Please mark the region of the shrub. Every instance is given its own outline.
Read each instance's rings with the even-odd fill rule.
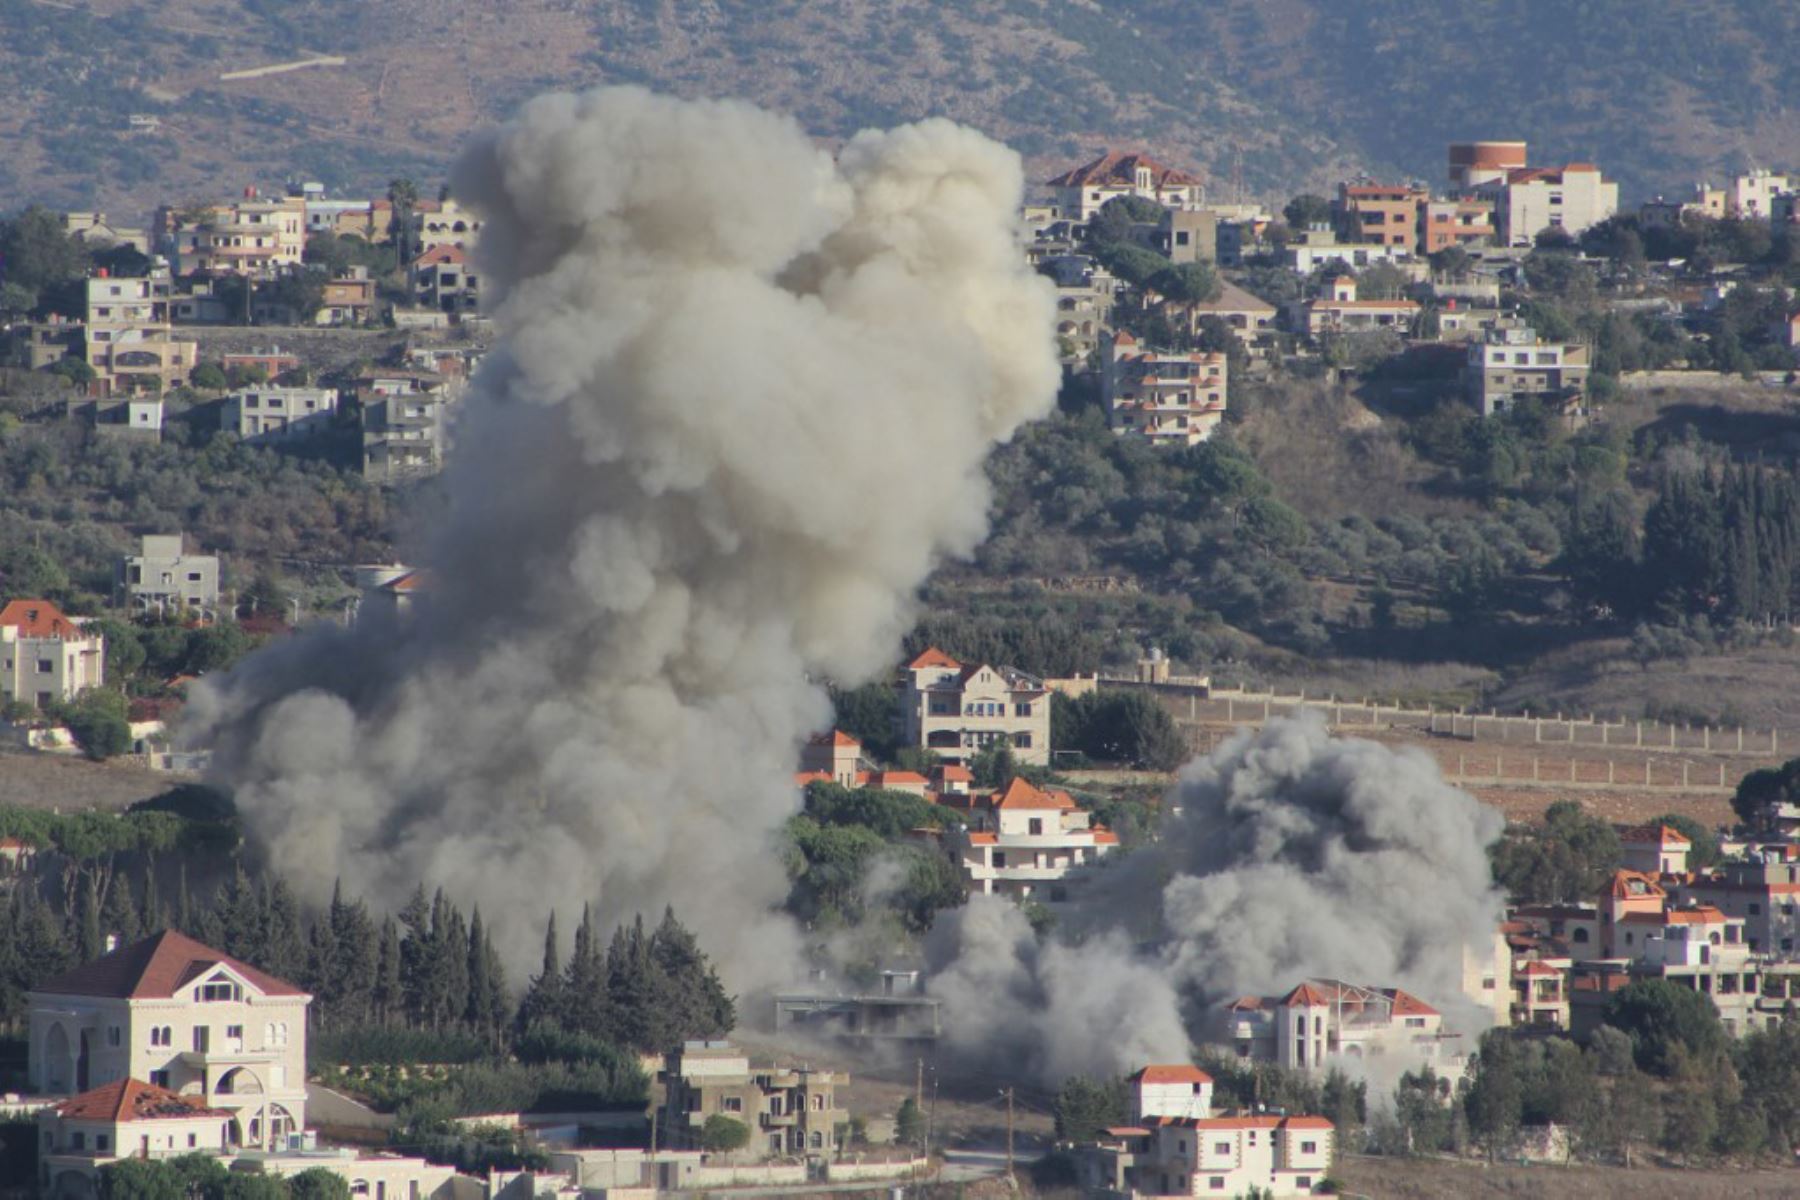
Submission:
[[[730,1153],[741,1149],[749,1143],[750,1130],[744,1123],[722,1114],[713,1114],[707,1118],[702,1128],[701,1141],[703,1150],[715,1153]]]

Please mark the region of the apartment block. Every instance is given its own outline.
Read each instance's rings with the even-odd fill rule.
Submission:
[[[260,200],[252,187],[241,200],[200,206],[192,209],[159,208],[155,218],[156,244],[178,275],[198,273],[264,277],[302,264],[307,228],[306,201],[301,197]]]
[[[235,433],[247,443],[259,445],[288,444],[323,435],[330,429],[337,411],[339,393],[334,389],[262,386],[238,390],[226,396],[221,411],[221,425],[224,430]]]
[[[1021,777],[1015,777],[1003,791],[965,796],[939,795],[938,804],[961,811],[966,824],[945,834],[945,846],[968,881],[971,893],[1059,903],[1068,899],[1082,881],[1081,872],[1120,845],[1116,833],[1093,823],[1089,812],[1077,806],[1065,791],[1039,789]]]
[[[138,555],[125,555],[115,567],[114,604],[144,612],[179,613],[189,609],[210,610],[218,608],[220,565],[217,556],[185,553],[183,535],[144,535]]]
[[[170,317],[172,280],[165,268],[144,277],[119,277],[102,270],[86,281],[85,359],[97,374],[93,391],[102,398],[125,393],[159,394],[184,381],[197,363],[197,344],[172,337]]]
[[[1044,766],[1050,762],[1050,695],[1042,680],[1010,667],[983,664],[966,666],[932,647],[906,665],[902,685],[902,706],[906,744],[928,749],[947,761],[965,764],[977,753],[997,744],[1007,744],[1017,761]]]
[[[1585,396],[1590,367],[1589,347],[1581,344],[1543,342],[1529,325],[1488,329],[1483,339],[1469,343],[1465,376],[1469,401],[1485,417],[1506,411],[1529,396],[1553,405],[1577,403]]]
[[[450,409],[461,392],[434,372],[395,370],[374,373],[357,380],[363,475],[371,480],[386,482],[432,474],[441,468],[448,445]]]
[[[1112,429],[1118,434],[1144,438],[1154,445],[1190,446],[1205,440],[1221,422],[1227,407],[1228,359],[1222,352],[1162,353],[1143,347],[1128,331],[1116,332],[1102,361],[1102,395]]]
[[[1332,212],[1340,237],[1348,243],[1388,245],[1401,248],[1413,254],[1419,253],[1420,210],[1430,199],[1430,192],[1420,184],[1389,185],[1367,181],[1340,184]]]
[[[1502,245],[1527,246],[1547,229],[1558,229],[1573,237],[1615,215],[1618,210],[1618,183],[1606,180],[1597,166],[1585,163],[1572,163],[1556,168],[1526,168],[1508,171],[1504,177],[1479,185],[1477,194],[1494,201],[1496,238]]]
[[[752,1137],[741,1154],[748,1158],[783,1157],[829,1158],[836,1150],[836,1126],[848,1123],[848,1115],[839,1105],[837,1091],[849,1083],[847,1074],[801,1067],[753,1066],[747,1053],[725,1041],[689,1041],[666,1057],[661,1077],[665,1095],[659,1125],[670,1149],[699,1149],[706,1120],[719,1115],[747,1125]]]

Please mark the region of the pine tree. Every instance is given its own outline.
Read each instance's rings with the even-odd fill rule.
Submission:
[[[177,930],[191,937],[197,936],[195,921],[195,914],[188,883],[186,861],[180,863],[179,871],[175,921]]]
[[[368,1019],[372,1011],[380,964],[379,933],[363,901],[343,904],[334,892],[334,902],[326,917],[332,928],[337,952],[337,972],[333,984],[346,1022],[360,1022]]]
[[[444,1024],[459,1023],[468,1009],[471,985],[469,932],[461,912],[453,905],[446,905],[447,925],[440,943],[441,967],[441,991],[438,1007]]]
[[[577,931],[563,991],[563,1022],[568,1028],[602,1038],[610,1038],[612,1021],[606,962],[601,953],[591,908],[584,905],[582,919]]]
[[[315,996],[322,1025],[329,1027],[341,1019],[341,996],[337,989],[341,972],[336,934],[331,921],[323,918],[314,921],[309,932],[307,960],[307,969],[303,977],[307,988]]]
[[[141,924],[144,934],[154,934],[169,927],[169,918],[159,893],[155,861],[147,862],[144,873],[143,898],[141,909]]]
[[[608,995],[613,1017],[613,1037],[618,1044],[649,1053],[665,1051],[669,1048],[665,1034],[668,1023],[666,1016],[657,1011],[662,996],[655,977],[655,966],[650,956],[649,940],[644,931],[642,917],[640,913],[630,927],[621,926],[616,932],[607,956]]]
[[[100,918],[103,931],[115,936],[119,945],[128,944],[137,940],[141,934],[141,922],[131,888],[126,880],[116,877],[113,884],[108,890]]]
[[[650,954],[659,975],[664,998],[660,1006],[675,1026],[664,1035],[669,1044],[683,1040],[722,1038],[735,1026],[735,1004],[690,931],[680,924],[670,906],[651,940]]]
[[[484,955],[486,948],[486,936],[478,904],[472,910],[469,927],[467,968],[468,988],[468,1002],[462,1018],[470,1028],[487,1037],[491,1032],[489,1020],[492,1003],[490,992],[491,980],[487,972]]]
[[[400,979],[405,1018],[411,1023],[423,1023],[432,989],[430,977],[432,954],[432,910],[421,883],[398,918],[404,931],[400,944]]]
[[[262,945],[245,959],[280,978],[293,979],[305,970],[307,949],[297,902],[284,879],[277,876],[263,884],[258,900]]]
[[[373,1000],[379,1020],[384,1024],[392,1024],[404,1007],[403,961],[404,957],[398,923],[390,916],[382,923],[378,968]]]
[[[560,960],[555,911],[551,910],[547,923],[542,963],[539,974],[532,979],[520,1004],[518,1022],[521,1032],[538,1023],[559,1023],[562,1017],[563,1003],[563,978]]]

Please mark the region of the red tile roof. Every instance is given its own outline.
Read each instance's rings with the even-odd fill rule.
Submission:
[[[1615,899],[1658,898],[1667,896],[1653,876],[1642,872],[1620,869],[1613,874],[1608,889],[1608,894]],[[1633,885],[1641,885],[1635,889]]]
[[[1392,989],[1382,989],[1393,1000],[1393,1014],[1398,1015],[1441,1015],[1435,1009],[1421,1000],[1397,988]]]
[[[1070,810],[1076,807],[1071,798],[1065,793],[1060,791],[1048,792],[1037,788],[1020,776],[1015,776],[1003,793],[995,793],[990,798],[990,807],[997,809],[1020,810],[1038,809],[1055,810]]]
[[[141,940],[71,970],[35,987],[32,991],[43,994],[96,996],[123,999],[172,998],[178,989],[217,965],[230,968],[268,996],[304,996],[301,988],[267,974],[171,929]]]
[[[1281,1006],[1323,1006],[1329,1004],[1329,999],[1323,992],[1309,983],[1303,983],[1295,988],[1280,1001]]]
[[[1627,844],[1654,844],[1660,846],[1690,846],[1692,841],[1678,830],[1666,825],[1632,827],[1620,833],[1620,842]]]
[[[183,1119],[230,1115],[222,1111],[211,1109],[160,1087],[131,1078],[126,1078],[71,1097],[53,1106],[58,1115],[71,1120],[106,1122],[126,1122],[157,1119]]]
[[[967,768],[957,764],[944,764],[934,768],[934,774],[941,780],[947,782],[973,782],[973,775]]]
[[[969,834],[969,840],[972,845],[997,845],[997,835],[990,832],[975,831]]]
[[[809,744],[817,746],[831,745],[836,746],[861,746],[860,741],[854,737],[839,730],[833,730],[812,736],[809,740]]]
[[[872,773],[870,783],[877,788],[898,788],[927,785],[928,781],[924,776],[914,772],[901,770],[886,770]]]
[[[1196,176],[1160,163],[1146,155],[1117,151],[1108,151],[1099,158],[1049,180],[1048,187],[1078,187],[1100,184],[1136,186],[1138,167],[1149,168],[1153,187],[1195,186],[1201,182]]]
[[[1154,1064],[1143,1067],[1129,1078],[1131,1082],[1149,1084],[1176,1084],[1183,1083],[1204,1084],[1213,1083],[1212,1077],[1200,1069],[1189,1064]]]
[[[414,267],[441,265],[463,265],[466,261],[466,256],[463,251],[451,244],[440,244],[417,257],[414,261]]]
[[[1096,844],[1111,845],[1119,844],[1120,839],[1116,833],[1103,827],[1093,827],[1093,838]]]
[[[1287,1117],[1285,1123],[1287,1128],[1304,1129],[1335,1129],[1334,1123],[1328,1119],[1321,1116],[1301,1115]]]
[[[1539,961],[1529,961],[1517,970],[1517,974],[1529,976],[1558,976],[1562,972]]]
[[[75,639],[81,636],[79,628],[65,616],[55,604],[47,600],[35,599],[15,599],[0,610],[0,626],[16,627],[21,637],[45,639]]]
[[[935,647],[929,647],[908,664],[908,669],[917,669],[929,667],[941,667],[953,669],[959,669],[963,665]]]

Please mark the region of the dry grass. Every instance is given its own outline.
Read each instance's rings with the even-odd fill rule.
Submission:
[[[1545,657],[1492,696],[1488,703],[1506,709],[1526,708],[1598,713],[1634,718],[1642,714],[1649,701],[1720,720],[1740,720],[1750,727],[1800,731],[1800,648],[1769,646],[1681,660],[1661,660],[1641,666],[1627,658],[1627,644],[1621,638],[1590,642]]]
[[[1648,1168],[1488,1166],[1480,1163],[1351,1157],[1340,1160],[1332,1173],[1352,1192],[1388,1200],[1491,1200],[1607,1200],[1627,1196],[1655,1196],[1662,1200],[1763,1200],[1800,1196],[1800,1171]]]
[[[182,781],[179,777],[119,763],[94,763],[81,758],[10,752],[0,753],[0,804],[72,812],[90,809],[117,810],[160,794]]]

